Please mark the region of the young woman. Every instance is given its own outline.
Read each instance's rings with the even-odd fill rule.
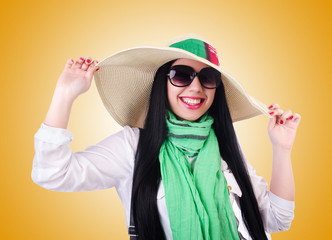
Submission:
[[[186,35],[173,40],[167,48],[146,47],[134,48],[119,52],[98,63],[90,58],[80,58],[76,61],[69,59],[60,77],[46,118],[35,136],[35,147],[36,151],[32,172],[33,181],[44,188],[56,191],[89,191],[115,187],[124,206],[128,229],[138,239],[269,239],[271,232],[288,230],[294,215],[294,184],[290,155],[300,117],[289,110],[284,112],[277,103],[268,107],[246,94],[238,82],[220,69],[216,50],[205,40],[197,35]],[[123,130],[80,152],[73,153],[67,145],[73,138],[67,127],[72,104],[77,97],[89,89],[94,74],[97,87],[105,106],[116,121],[123,126]],[[254,169],[246,159],[238,142],[232,122],[249,118],[260,114],[269,115],[268,132],[273,148],[273,164],[270,191],[265,180],[257,175]]]

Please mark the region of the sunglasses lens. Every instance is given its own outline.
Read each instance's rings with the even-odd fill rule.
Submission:
[[[183,65],[175,65],[170,69],[169,76],[171,83],[176,86],[181,87],[187,86],[190,85],[195,75],[195,72],[191,67]],[[202,70],[198,73],[198,77],[203,87],[210,89],[216,88],[220,85],[221,81],[221,73],[215,69],[211,67],[207,67],[207,68],[200,69]]]
[[[199,78],[202,85],[206,88],[215,88],[219,86],[221,82],[221,73],[213,68],[211,67],[207,68],[205,68],[200,71],[198,75]]]
[[[177,65],[172,67],[169,73],[169,77],[173,85],[178,86],[180,87],[189,85],[191,82],[191,77],[193,73],[193,70],[189,67],[181,65]]]

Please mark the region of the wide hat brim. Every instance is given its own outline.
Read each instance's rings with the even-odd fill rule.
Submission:
[[[133,127],[143,128],[147,112],[152,85],[155,74],[159,67],[170,61],[181,58],[186,58],[202,62],[216,69],[221,73],[226,95],[227,102],[232,120],[234,122],[250,118],[258,115],[263,114],[271,118],[266,105],[248,95],[238,81],[225,72],[218,66],[203,58],[184,50],[171,47],[135,47],[118,52],[106,58],[98,64],[99,70],[94,73],[95,82],[99,93],[104,105],[113,118],[122,126],[127,125]]]

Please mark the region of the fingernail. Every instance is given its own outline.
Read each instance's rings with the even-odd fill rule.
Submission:
[[[82,57],[78,58],[83,61],[84,61],[84,58]]]
[[[96,61],[96,65],[97,64],[100,62]]]
[[[269,108],[270,109],[274,106],[272,105],[270,105]]]
[[[289,119],[289,120],[293,119],[293,117],[292,115]]]
[[[270,115],[274,114],[274,112],[270,112]]]
[[[100,69],[98,68],[95,70],[98,71]]]
[[[283,124],[283,120],[280,120],[280,124]]]
[[[90,63],[92,61],[89,59],[87,59],[87,63]]]

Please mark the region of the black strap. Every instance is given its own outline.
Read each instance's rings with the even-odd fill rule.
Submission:
[[[138,235],[137,235],[134,222],[133,213],[133,197],[131,198],[130,213],[130,224],[128,229],[128,233],[130,237],[130,240],[136,240],[138,239]],[[135,168],[135,160],[134,162],[134,170]]]
[[[130,240],[137,240],[138,235],[136,233],[134,221],[133,216],[132,207],[133,205],[131,200],[130,216],[130,225],[128,229],[128,233],[130,237]]]

